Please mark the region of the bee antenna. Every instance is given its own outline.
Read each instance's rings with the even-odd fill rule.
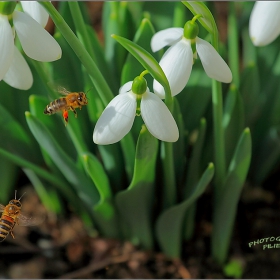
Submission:
[[[92,86],[91,88],[87,90],[85,94],[86,94],[92,89],[94,88]]]
[[[19,199],[18,198],[19,202],[24,195],[25,194],[27,193],[25,191]]]
[[[15,198],[16,200],[16,196],[17,190],[15,190]]]

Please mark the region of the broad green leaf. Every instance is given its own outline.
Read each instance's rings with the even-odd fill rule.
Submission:
[[[225,137],[225,145],[226,165],[228,165],[233,155],[234,151],[239,139],[239,136],[242,132],[244,128],[244,107],[242,98],[237,88],[232,84],[229,91],[226,96],[224,112],[223,117],[223,125]]]
[[[99,199],[99,195],[95,187],[91,182],[88,177],[86,177],[82,170],[75,165],[75,164],[69,157],[61,148],[45,125],[34,116],[28,112],[26,112],[26,119],[29,127],[34,136],[42,148],[49,154],[53,161],[63,174],[68,181],[75,189],[80,199],[85,202],[88,207],[92,208],[97,203]]]
[[[185,200],[181,203],[170,208],[164,211],[159,217],[156,222],[156,236],[160,246],[161,250],[169,257],[179,258],[181,253],[182,235],[185,213],[189,208],[198,198],[202,194],[209,183],[213,177],[214,173],[214,166],[211,162],[204,172],[192,194]]]
[[[112,198],[112,194],[107,176],[101,164],[93,154],[88,153],[83,155],[83,161],[84,167],[88,174],[91,178],[96,186],[100,196],[100,200],[94,208],[94,216],[98,223],[101,233],[107,237],[112,238],[119,238],[119,232],[117,220],[116,211]]]
[[[211,102],[211,79],[207,76],[202,68],[202,66],[195,63],[193,67],[192,72],[186,88],[179,94],[175,97],[178,101],[180,105],[181,111],[185,113],[182,114],[185,125],[186,130],[190,133],[199,127],[201,118],[205,117],[206,111],[209,106],[210,106]]]
[[[93,181],[99,193],[100,197],[100,201],[101,201],[112,198],[112,194],[108,178],[103,168],[103,167],[99,161],[93,154],[89,153],[86,153],[82,155],[83,159],[83,163],[86,171]]]
[[[203,150],[204,140],[205,142],[205,135],[207,126],[206,119],[202,118],[200,122],[200,126],[198,132],[197,138],[193,146],[192,152],[189,161],[187,174],[186,179],[186,184],[184,192],[184,197],[187,198],[194,192],[196,184],[197,184],[201,175],[201,169],[202,171],[201,162],[201,158]]]
[[[118,82],[120,75],[123,63],[126,55],[124,49],[119,46],[111,37],[111,34],[118,34],[122,36],[125,36],[127,32],[125,32],[121,24],[121,19],[119,14],[121,2],[104,2],[102,22],[103,27],[105,46],[105,57],[109,64],[109,67],[113,70],[113,74]],[[126,29],[128,29],[126,25]]]
[[[217,27],[215,21],[215,20],[212,14],[205,4],[203,2],[193,1],[182,1],[183,4],[192,12],[194,16],[197,15],[203,15],[198,20],[201,24],[208,32],[212,34],[217,33]]]
[[[260,185],[268,176],[279,162],[280,154],[280,131],[279,127],[271,127],[266,135],[260,141],[258,145],[258,149],[256,153],[252,155],[253,159],[250,169],[250,176],[257,185]]]
[[[241,135],[227,173],[227,176],[221,192],[217,194],[214,204],[213,230],[212,235],[212,255],[219,264],[223,264],[225,262],[228,252],[236,214],[237,207],[241,192],[249,169],[251,158],[251,138],[250,131],[247,127]]]
[[[46,186],[41,179],[37,176],[35,172],[29,169],[25,168],[23,170],[31,182],[39,197],[42,202],[47,209],[49,211],[52,213],[59,214],[61,213],[63,209],[62,209],[60,200],[56,191],[52,186]]]
[[[68,199],[68,200],[73,202],[73,204],[76,200],[76,195],[73,195],[73,192],[69,186],[69,184],[67,183],[59,177],[56,176],[42,168],[36,164],[34,164],[18,156],[4,150],[0,148],[0,155],[2,156],[11,162],[23,168],[25,168],[33,171],[39,176],[47,181],[51,184],[58,188]]]
[[[259,116],[261,112],[262,103],[263,97],[261,96],[258,69],[255,63],[251,62],[243,71],[241,75],[240,92],[241,96],[243,100],[244,108],[244,120],[246,126],[253,126]]]
[[[11,198],[13,195],[16,188],[16,183],[18,176],[19,170],[15,163],[13,162],[1,155],[0,158],[0,174],[1,182],[0,203],[3,204],[7,203]]]
[[[200,178],[202,171],[201,173],[202,168],[201,159],[203,151],[203,147],[205,142],[205,138],[206,130],[207,126],[206,119],[202,118],[200,122],[200,126],[198,132],[197,138],[193,146],[192,152],[189,160],[186,181],[184,189],[184,197],[187,198],[195,191],[195,188]],[[185,224],[184,235],[186,240],[188,240],[192,237],[194,230],[195,225],[196,203],[193,203],[186,212],[185,220]]]
[[[112,70],[109,66],[107,60],[106,62],[104,51],[98,38],[96,33],[92,27],[93,26],[87,26],[87,30],[90,41],[91,42],[93,51],[95,55],[95,61],[102,74],[108,83],[113,93],[118,91],[118,84]]]
[[[137,143],[133,179],[128,189],[117,193],[116,198],[116,205],[121,216],[127,224],[127,228],[130,232],[130,238],[133,243],[140,244],[146,249],[153,249],[152,216],[152,209],[154,193],[154,188],[155,168],[158,146],[158,140],[151,135],[144,125],[141,131]]]
[[[153,56],[144,49],[138,45],[127,39],[113,34],[112,37],[117,41],[132,54],[153,77],[155,79],[164,87],[165,91],[166,99],[171,99],[171,92],[170,88],[169,83],[163,71],[158,63]]]
[[[146,50],[151,53],[152,52],[150,44],[151,39],[155,32],[153,27],[150,21],[146,18],[144,18],[141,22],[141,23],[134,37],[133,42]],[[141,75],[139,74],[145,70],[142,65],[139,64],[134,56],[130,54],[128,54],[126,61],[122,70],[121,80],[121,84],[123,84],[129,81],[133,81],[135,77]],[[146,78],[148,85],[152,86],[152,80],[150,76],[147,76]]]
[[[34,162],[39,163],[38,155],[35,153],[38,152],[38,147],[34,140],[30,137],[31,135],[25,130],[23,128],[10,114],[0,103],[0,125],[1,129],[0,140],[0,147],[25,159]]]

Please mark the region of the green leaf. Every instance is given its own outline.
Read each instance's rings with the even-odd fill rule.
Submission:
[[[0,125],[1,129],[0,140],[0,147],[23,158],[33,162],[39,163],[38,156],[35,152],[38,152],[38,147],[35,142],[31,135],[26,132],[22,127],[10,114],[0,103]]]
[[[116,205],[121,216],[127,224],[131,240],[133,243],[140,244],[146,249],[153,249],[152,216],[151,214],[152,210],[154,192],[154,187],[155,169],[158,146],[158,140],[151,135],[144,125],[141,131],[137,144],[133,179],[128,189],[120,192],[116,196]]]
[[[153,77],[155,79],[164,87],[165,91],[165,95],[167,106],[172,102],[171,92],[170,88],[169,83],[163,71],[158,63],[153,56],[144,49],[138,45],[129,40],[113,34],[112,37],[117,41],[132,54]]]
[[[40,198],[40,199],[44,205],[47,209],[49,211],[56,214],[60,214],[62,212],[61,203],[57,193],[55,189],[51,186],[46,186],[42,180],[37,176],[35,172],[30,169],[26,168],[23,169],[23,170],[31,182],[33,186]]]
[[[279,162],[280,154],[280,128],[274,126],[269,129],[267,134],[260,141],[258,145],[258,152],[252,155],[253,159],[250,169],[250,174],[253,180],[257,185],[261,185],[262,183],[273,170]]]
[[[99,199],[99,195],[95,187],[91,182],[85,175],[81,169],[77,167],[73,161],[69,157],[61,148],[45,125],[34,116],[28,112],[26,112],[26,119],[29,127],[34,136],[40,145],[49,155],[65,177],[68,181],[75,189],[77,193],[81,200],[85,202],[88,207],[92,208],[97,203]]]
[[[214,201],[214,215],[213,219],[212,246],[212,254],[214,258],[219,264],[223,264],[225,261],[227,256],[234,223],[239,199],[249,168],[251,159],[251,138],[250,131],[247,127],[241,135],[227,173],[227,176],[221,192],[217,194],[216,201]]]
[[[242,98],[237,88],[232,84],[231,85],[230,89],[226,97],[225,104],[223,119],[223,125],[225,137],[225,145],[226,165],[227,167],[233,155],[234,151],[239,139],[239,136],[242,132],[244,128],[244,107]]]
[[[94,213],[95,220],[98,220],[98,224],[101,231],[104,236],[111,238],[118,238],[119,236],[118,223],[116,214],[116,210],[112,200],[112,194],[107,176],[101,164],[93,154],[88,153],[83,155],[83,162],[85,169],[93,181],[97,188],[100,196],[100,199],[98,203],[94,208]]]
[[[183,118],[185,125],[185,129],[191,132],[199,127],[201,118],[205,117],[206,111],[210,104],[211,100],[211,80],[205,73],[203,69],[201,69],[201,66],[196,63],[193,66],[192,72],[187,86],[181,93],[175,96],[178,101],[180,105],[181,111],[185,113],[183,113]]]
[[[182,246],[182,237],[183,225],[185,214],[187,210],[198,198],[202,194],[209,183],[213,177],[214,173],[214,164],[210,163],[200,179],[193,192],[190,197],[183,201],[183,202],[168,209],[161,214],[156,222],[156,236],[159,243],[161,249],[168,257],[172,257],[176,258],[180,257],[181,250]]]
[[[217,32],[217,28],[216,25],[215,20],[212,14],[205,4],[203,2],[193,1],[182,1],[183,4],[192,12],[194,16],[197,15],[203,15],[198,20],[201,24],[209,33],[213,34]]]
[[[196,186],[199,181],[201,174],[201,161],[205,139],[206,130],[207,126],[206,119],[202,118],[200,122],[200,125],[197,138],[193,146],[192,152],[189,161],[187,174],[186,181],[184,189],[184,197],[186,198],[190,197],[195,190]],[[193,203],[186,212],[185,221],[185,227],[184,231],[185,239],[188,240],[192,237],[195,225],[196,203]]]
[[[141,22],[141,23],[134,37],[133,42],[149,52],[152,52],[150,44],[151,39],[155,32],[153,27],[150,21],[146,18],[144,18]],[[133,81],[135,77],[141,75],[139,74],[145,70],[140,64],[139,64],[134,56],[130,54],[128,54],[126,61],[122,70],[121,80],[121,84],[123,84],[129,81]],[[148,76],[146,79],[148,84],[152,85],[152,81],[151,77]]]
[[[3,202],[8,202],[13,194],[14,194],[15,187],[18,176],[18,171],[19,171],[16,165],[8,159],[1,155],[0,158],[0,171],[1,185],[0,200],[3,205],[5,203]]]

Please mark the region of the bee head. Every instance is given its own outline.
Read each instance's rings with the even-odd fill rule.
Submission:
[[[12,207],[14,205],[20,208],[21,208],[22,205],[20,201],[15,199],[14,199],[10,201],[9,200],[9,205]]]
[[[79,94],[78,98],[77,98],[80,104],[83,105],[87,105],[88,103],[86,95],[84,92],[79,92]]]

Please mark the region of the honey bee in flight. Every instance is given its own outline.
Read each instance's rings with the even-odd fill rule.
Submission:
[[[77,113],[75,109],[76,108],[80,108],[81,110],[82,106],[83,106],[88,104],[88,100],[85,93],[83,92],[71,92],[67,91],[65,88],[61,88],[57,91],[67,96],[63,97],[62,97],[53,101],[45,107],[44,114],[51,115],[56,113],[60,111],[62,111],[62,115],[65,123],[65,127],[68,123],[68,111],[70,110],[74,112],[75,117],[77,117]]]
[[[15,192],[15,199],[10,200],[8,205],[4,206],[5,205],[0,204],[0,212],[3,212],[0,219],[0,242],[4,241],[5,239],[8,235],[10,233],[13,238],[15,238],[13,232],[13,231],[15,224],[22,226],[34,226],[40,224],[43,220],[42,216],[41,219],[28,217],[24,216],[21,212],[21,208],[22,206],[20,200],[25,193],[18,199],[16,199],[16,190]]]

